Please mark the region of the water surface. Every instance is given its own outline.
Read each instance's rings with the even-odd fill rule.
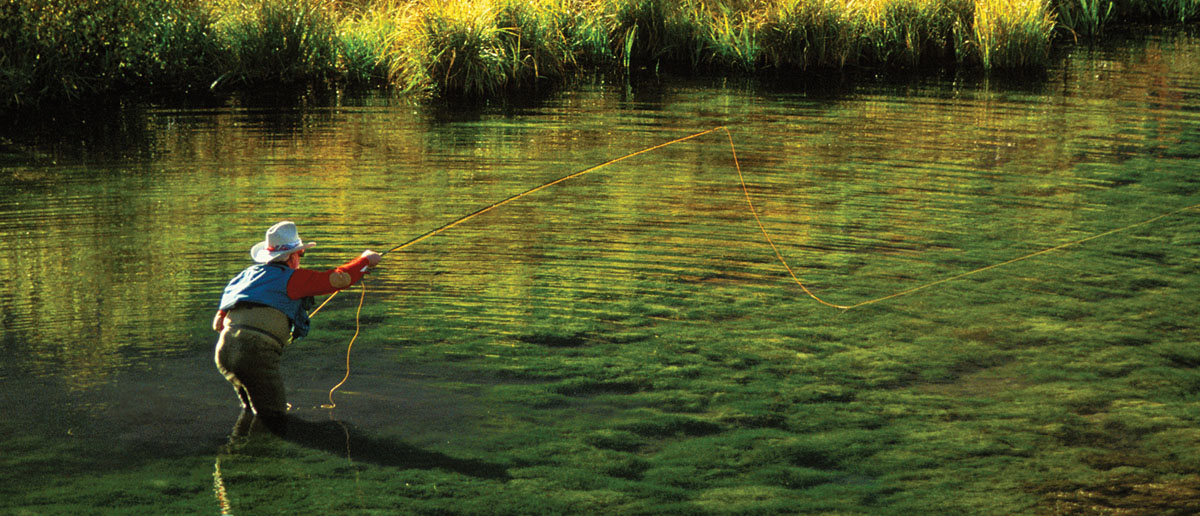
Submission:
[[[217,512],[210,483],[214,459],[238,415],[235,397],[211,363],[211,316],[224,283],[249,263],[248,250],[274,221],[295,220],[304,238],[319,244],[304,260],[311,267],[333,267],[367,248],[383,250],[528,188],[642,149],[718,126],[728,126],[758,214],[785,257],[812,292],[836,304],[858,303],[1155,217],[1200,202],[1200,41],[1193,32],[1171,30],[1066,55],[1045,77],[1016,82],[965,77],[863,80],[832,79],[798,86],[779,81],[665,79],[632,85],[591,83],[535,101],[472,106],[411,104],[382,98],[351,99],[329,106],[279,107],[237,100],[209,108],[141,107],[0,137],[0,311],[0,338],[8,355],[0,373],[11,407],[2,427],[9,494],[0,505],[34,514],[54,513],[53,492],[79,490],[102,507]],[[530,344],[568,350],[596,343],[691,341],[698,332],[737,342],[792,346],[797,353],[819,353],[812,324],[847,325],[863,321],[811,301],[787,276],[749,214],[725,133],[713,133],[617,163],[497,209],[389,257],[367,280],[366,317],[354,354],[354,373],[334,415],[317,408],[342,375],[359,289],[341,295],[314,319],[314,335],[288,349],[284,371],[295,412],[308,421],[342,420],[366,435],[396,435],[416,451],[368,467],[402,469],[405,458],[449,465],[478,433],[502,433],[520,417],[475,396],[504,377],[474,377],[454,364],[521,360],[505,349]],[[1030,311],[1003,316],[1034,328],[1047,311],[1105,310],[1106,299],[1124,299],[1132,287],[1196,292],[1194,276],[1157,280],[1156,266],[1195,268],[1198,215],[1191,211],[1088,244],[1099,250],[1122,241],[1122,257],[1064,252],[882,303],[875,315],[928,314],[929,323],[975,335],[995,316],[974,309],[1046,292],[1058,301],[1030,301]],[[1139,339],[1196,341],[1195,310],[1161,305],[1138,315],[1162,327]],[[190,487],[158,497],[126,491],[156,483],[156,475]],[[602,403],[579,406],[601,420],[622,410]],[[487,470],[486,464],[463,463],[462,474]],[[898,331],[864,324],[862,334]],[[1128,319],[1109,318],[1114,335]],[[547,374],[570,378],[573,365]],[[283,469],[304,477],[303,463]],[[1072,265],[1092,259],[1086,273]]]

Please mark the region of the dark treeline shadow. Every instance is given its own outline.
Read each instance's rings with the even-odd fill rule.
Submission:
[[[278,438],[294,444],[336,455],[346,457],[353,462],[361,462],[402,469],[438,469],[484,479],[499,480],[509,480],[507,465],[474,459],[457,458],[441,453],[424,450],[403,442],[371,436],[355,429],[350,424],[336,420],[314,422],[291,416],[275,419],[258,418],[247,412],[243,412],[234,427],[234,439],[253,439]]]

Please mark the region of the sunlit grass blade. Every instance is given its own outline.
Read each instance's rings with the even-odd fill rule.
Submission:
[[[1056,22],[1046,0],[976,0],[974,20],[974,43],[979,52],[979,58],[984,68],[1025,68],[1043,66],[1048,58],[1050,38]]]
[[[329,3],[319,0],[298,0],[287,2],[275,0],[256,0],[240,4],[223,13],[216,26],[224,40],[227,51],[227,59],[224,72],[214,86],[232,82],[254,85],[269,84],[290,86],[325,82],[333,78],[339,54],[337,46],[338,27],[335,13]]]

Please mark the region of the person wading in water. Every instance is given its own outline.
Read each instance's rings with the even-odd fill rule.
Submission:
[[[287,401],[279,367],[283,349],[291,341],[305,336],[309,329],[309,311],[314,305],[313,296],[330,294],[359,282],[369,266],[375,266],[383,257],[378,253],[367,249],[358,257],[334,269],[323,271],[300,268],[300,261],[306,250],[316,245],[301,241],[294,222],[285,221],[268,228],[265,240],[252,246],[251,257],[255,262],[232,279],[225,288],[212,325],[219,334],[214,354],[217,368],[234,387],[244,409],[234,432],[245,434],[255,418],[261,419],[270,431],[282,432],[286,426]]]

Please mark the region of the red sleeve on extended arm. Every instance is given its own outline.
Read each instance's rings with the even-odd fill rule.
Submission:
[[[287,285],[287,294],[289,298],[300,299],[304,297],[329,294],[350,286],[361,280],[369,261],[364,257],[359,257],[331,270],[321,271],[300,268],[294,271]],[[350,279],[349,284],[336,288],[330,279],[336,274],[348,274]]]

